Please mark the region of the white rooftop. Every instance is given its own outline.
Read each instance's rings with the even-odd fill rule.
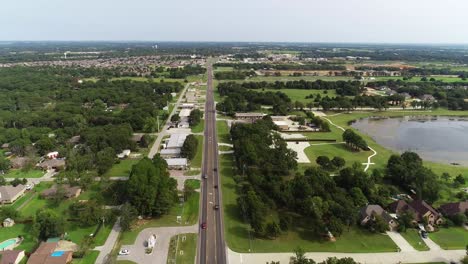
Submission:
[[[183,145],[188,134],[171,134],[171,135],[167,143],[166,148],[181,148]]]
[[[179,115],[181,118],[184,117],[189,117],[191,112],[191,110],[189,109],[182,109],[179,114]]]
[[[182,149],[176,148],[172,149],[162,149],[160,152],[161,155],[179,154],[180,154],[181,150]]]
[[[189,163],[188,162],[186,158],[167,158],[169,159],[165,159],[169,167],[170,166],[185,166]]]

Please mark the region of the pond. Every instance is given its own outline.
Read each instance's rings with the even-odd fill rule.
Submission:
[[[352,127],[370,136],[379,144],[387,148],[400,153],[407,151],[412,151],[417,153],[425,160],[441,163],[459,164],[464,166],[468,166],[468,118],[458,117],[412,116],[405,117],[385,118],[367,118],[358,120],[353,123]]]

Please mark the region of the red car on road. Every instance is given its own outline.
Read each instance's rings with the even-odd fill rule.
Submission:
[[[202,229],[206,229],[207,227],[206,223],[202,223],[201,226]]]

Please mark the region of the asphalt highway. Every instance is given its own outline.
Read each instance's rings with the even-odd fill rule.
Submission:
[[[201,187],[202,197],[201,206],[200,233],[198,246],[197,263],[202,264],[226,264],[226,250],[224,238],[222,210],[221,191],[218,170],[218,152],[216,128],[216,115],[213,91],[213,75],[211,63],[207,63],[207,69],[208,77],[205,110],[204,150],[202,170],[202,189]],[[201,228],[205,223],[206,229]],[[219,209],[215,209],[215,206],[219,206]]]

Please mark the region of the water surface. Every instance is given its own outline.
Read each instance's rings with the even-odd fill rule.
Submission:
[[[401,153],[405,151],[413,151],[419,154],[423,159],[440,163],[457,163],[461,165],[468,166],[468,118],[456,117],[413,116],[405,116],[407,117],[386,118],[382,119],[372,118],[361,119],[354,122],[351,126],[370,136],[379,144],[387,148]]]

